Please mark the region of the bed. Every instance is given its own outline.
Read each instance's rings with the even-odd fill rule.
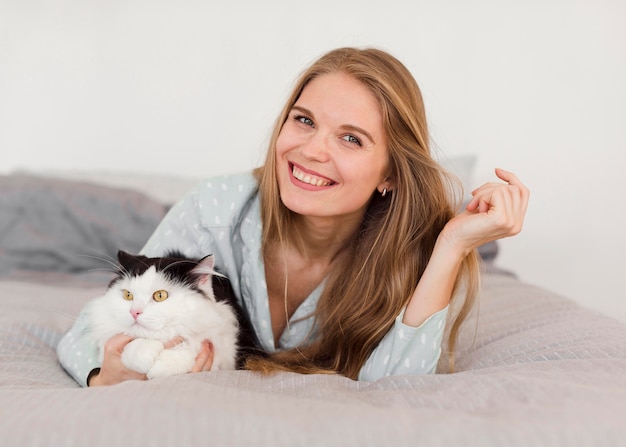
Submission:
[[[626,324],[582,307],[562,296],[521,281],[514,273],[498,269],[497,244],[481,250],[485,269],[479,305],[461,332],[455,372],[451,373],[443,360],[436,375],[388,377],[371,383],[357,382],[338,376],[283,373],[265,377],[248,371],[220,371],[176,376],[144,382],[134,381],[106,388],[80,388],[59,366],[54,348],[87,300],[101,293],[111,275],[104,260],[113,256],[118,248],[137,252],[173,201],[191,185],[190,181],[161,178],[131,182],[136,176],[105,173],[82,175],[15,174],[0,176],[0,441],[3,446],[196,446],[200,445],[259,446],[335,445],[350,446],[410,445],[439,446],[617,446],[626,444]]]

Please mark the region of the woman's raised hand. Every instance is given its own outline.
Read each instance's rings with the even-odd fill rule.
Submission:
[[[521,231],[528,204],[530,192],[513,173],[497,168],[495,172],[498,178],[506,182],[489,182],[472,191],[472,198],[463,212],[449,221],[442,232],[446,239],[459,247],[466,254],[481,245],[494,240],[516,235]]]

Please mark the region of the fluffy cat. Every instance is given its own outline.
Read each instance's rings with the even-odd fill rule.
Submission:
[[[112,280],[105,294],[89,302],[85,310],[88,332],[97,342],[101,361],[105,342],[115,334],[123,333],[135,337],[122,352],[122,361],[126,367],[146,374],[149,379],[183,373],[190,371],[201,348],[202,341],[207,339],[212,342],[214,350],[214,361],[211,369],[235,369],[245,361],[245,356],[251,353],[260,354],[254,341],[254,332],[237,303],[228,280],[214,270],[214,261],[211,255],[199,260],[189,259],[178,253],[169,253],[165,257],[151,258],[119,251],[118,256],[120,267],[116,278]],[[170,349],[164,349],[164,344],[177,337],[183,338],[182,342]],[[213,286],[214,284],[218,293],[217,298]]]

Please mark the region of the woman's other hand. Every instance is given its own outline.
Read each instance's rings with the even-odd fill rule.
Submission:
[[[134,338],[119,333],[107,341],[104,347],[104,356],[102,365],[99,372],[92,375],[87,386],[103,386],[116,384],[128,380],[147,380],[146,375],[127,368],[121,361],[121,356],[125,346]],[[195,363],[190,372],[199,372],[211,370],[214,357],[214,352],[212,343],[208,340],[204,340],[202,344],[201,350],[196,357]],[[167,349],[173,348],[184,340],[178,337],[168,342],[163,346]]]
[[[87,386],[98,386],[113,385],[128,380],[147,380],[146,375],[127,368],[122,362],[121,355],[125,347],[133,338],[124,334],[119,334],[114,336],[105,343],[104,348],[104,356],[102,365],[99,372],[91,376]]]
[[[214,357],[214,351],[212,343],[206,339],[202,341],[202,342],[200,351],[195,358],[195,362],[192,368],[189,372],[197,372],[210,371],[213,363]],[[164,347],[167,349],[172,348],[184,341],[183,337],[176,337],[165,344]]]
[[[214,353],[213,344],[208,340],[203,340],[201,350],[196,357],[196,361],[190,372],[199,372],[210,371],[213,363],[214,357]]]

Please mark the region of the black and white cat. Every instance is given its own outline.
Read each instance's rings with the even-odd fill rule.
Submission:
[[[105,294],[90,301],[84,311],[89,335],[98,343],[100,360],[103,356],[105,342],[114,335],[122,333],[135,338],[125,346],[122,356],[122,361],[126,367],[146,374],[149,379],[190,372],[203,340],[210,340],[213,345],[214,355],[212,370],[223,369],[235,369],[242,366],[247,354],[262,354],[256,347],[254,332],[237,303],[229,281],[214,270],[214,258],[210,255],[199,260],[186,258],[179,253],[169,253],[165,257],[151,258],[119,251],[118,258],[120,268],[116,278],[112,280]],[[184,340],[172,348],[164,349],[164,344],[176,338]]]

